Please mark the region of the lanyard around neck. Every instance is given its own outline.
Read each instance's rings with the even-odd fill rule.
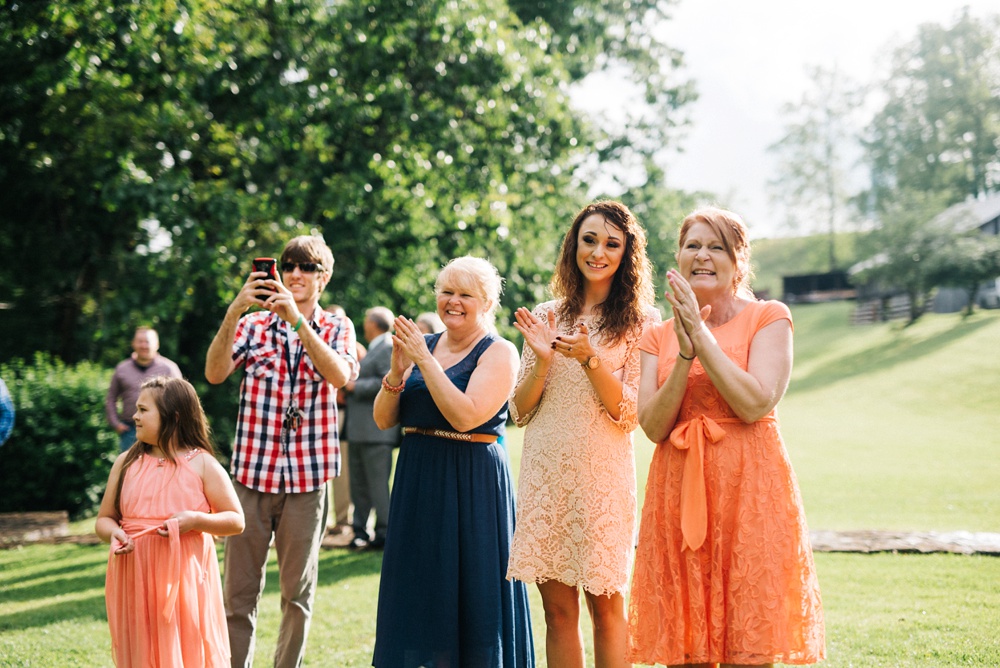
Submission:
[[[287,365],[290,382],[290,394],[293,404],[296,404],[295,391],[297,375],[304,352],[304,344],[299,336],[299,342],[298,349],[293,365],[289,342],[290,336],[290,332],[286,330],[283,345],[283,349],[285,361]],[[305,326],[310,326],[308,322]]]

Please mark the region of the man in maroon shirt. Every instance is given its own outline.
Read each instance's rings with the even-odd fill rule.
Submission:
[[[133,352],[131,356],[118,364],[115,369],[106,397],[105,406],[106,416],[110,424],[120,436],[120,450],[125,451],[135,442],[136,436],[133,418],[141,385],[147,379],[157,376],[183,377],[180,370],[174,362],[159,354],[159,339],[156,331],[149,327],[140,326],[135,331],[132,343]]]

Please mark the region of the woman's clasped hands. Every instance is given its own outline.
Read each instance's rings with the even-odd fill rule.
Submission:
[[[696,354],[693,337],[700,329],[706,326],[705,322],[709,316],[712,309],[711,305],[700,307],[696,296],[687,280],[675,269],[669,269],[666,275],[669,288],[664,294],[665,298],[671,305],[674,318],[673,328],[678,341],[681,355],[686,359],[692,359]]]

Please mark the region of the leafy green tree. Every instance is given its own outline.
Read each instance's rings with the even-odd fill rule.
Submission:
[[[224,306],[241,284],[251,255],[273,253],[293,233],[323,233],[339,258],[330,296],[356,314],[376,300],[408,313],[431,306],[427,280],[448,257],[467,252],[489,255],[508,278],[508,304],[538,299],[563,225],[584,199],[574,169],[598,146],[609,158],[621,153],[628,139],[613,140],[569,104],[567,86],[600,66],[627,62],[650,72],[664,45],[643,41],[633,19],[655,8],[651,2],[623,8],[598,2],[517,4],[515,14],[503,0],[457,3],[435,0],[419,3],[300,0],[284,3],[163,1],[106,3],[53,1],[15,4],[0,15],[0,93],[8,103],[0,111],[0,252],[10,259],[0,270],[0,300],[13,306],[0,314],[0,332],[35,331],[36,337],[19,337],[2,354],[17,357],[37,348],[57,352],[63,359],[117,360],[131,328],[141,322],[158,326],[164,344],[190,376],[198,376],[205,346]],[[663,86],[661,99],[676,107],[684,102],[681,93]],[[662,113],[656,127],[671,127],[677,114]]]
[[[857,145],[857,133],[853,121],[863,99],[862,91],[835,69],[808,68],[812,88],[806,91],[798,102],[785,105],[782,110],[786,120],[783,136],[768,149],[777,156],[777,175],[767,183],[772,199],[784,205],[791,228],[811,232],[823,227],[828,235],[828,271],[838,268],[836,248],[837,232],[843,230],[847,220],[851,195],[852,147]]]
[[[893,55],[890,74],[878,87],[885,92],[886,100],[869,127],[865,144],[872,175],[870,201],[876,212],[890,208],[898,190],[907,189],[943,194],[947,205],[1000,188],[1000,67],[1000,15],[995,14],[976,19],[966,7],[948,27],[932,24],[921,25],[915,39],[898,47]]]
[[[653,267],[657,296],[661,297],[665,289],[665,274],[668,269],[676,266],[677,236],[681,223],[686,216],[700,205],[711,203],[715,198],[708,193],[686,192],[668,187],[665,171],[648,158],[645,170],[649,177],[646,183],[628,189],[617,198],[627,204],[646,229],[647,239],[647,251]]]
[[[0,236],[0,283],[2,358],[27,357],[35,350],[50,350],[66,361],[88,359],[110,364],[124,356],[133,326],[148,323],[159,329],[163,348],[196,383],[200,379],[205,350],[227,304],[246,277],[251,256],[273,254],[294,234],[323,234],[338,258],[329,296],[355,315],[377,302],[409,314],[432,307],[430,279],[448,258],[467,252],[490,257],[507,279],[506,308],[541,300],[563,228],[585,199],[576,169],[590,154],[617,160],[641,134],[609,134],[569,104],[568,86],[596,69],[613,65],[670,76],[679,57],[660,62],[663,45],[643,40],[649,29],[632,23],[655,8],[652,2],[620,7],[596,1],[516,3],[514,12],[504,0],[406,2],[298,0],[262,3],[245,0],[160,0],[118,2],[50,0],[7,5],[0,15]],[[656,132],[679,124],[685,87],[661,87],[659,116],[629,130]],[[202,393],[218,434],[229,433],[232,391]]]
[[[876,294],[887,295],[900,290],[907,295],[909,302],[909,325],[914,322],[925,312],[932,289],[936,286],[936,272],[939,265],[938,254],[952,243],[956,235],[953,226],[944,222],[938,215],[944,208],[943,194],[908,191],[901,191],[895,200],[887,204],[878,226],[867,234],[861,247],[877,249],[877,253],[864,261],[862,270],[856,274],[855,280]]]
[[[544,39],[542,43],[548,53],[563,60],[571,82],[578,82],[597,72],[610,72],[635,84],[641,90],[643,103],[624,110],[625,122],[617,127],[604,126],[601,130],[605,136],[596,146],[600,164],[625,159],[641,169],[655,153],[676,142],[675,131],[686,124],[685,105],[697,98],[693,82],[680,75],[684,55],[664,41],[660,27],[670,19],[670,10],[673,0],[633,0],[629,2],[611,2],[607,0],[578,0],[571,2],[552,0],[509,0],[508,4],[524,25],[538,30]],[[656,175],[651,173],[646,180],[656,182]]]

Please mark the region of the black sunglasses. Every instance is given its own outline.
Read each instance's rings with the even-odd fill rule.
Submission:
[[[320,264],[309,262],[293,263],[295,262],[283,262],[281,265],[281,271],[284,273],[291,273],[297,267],[304,273],[314,273],[318,271],[323,272],[325,268]]]

